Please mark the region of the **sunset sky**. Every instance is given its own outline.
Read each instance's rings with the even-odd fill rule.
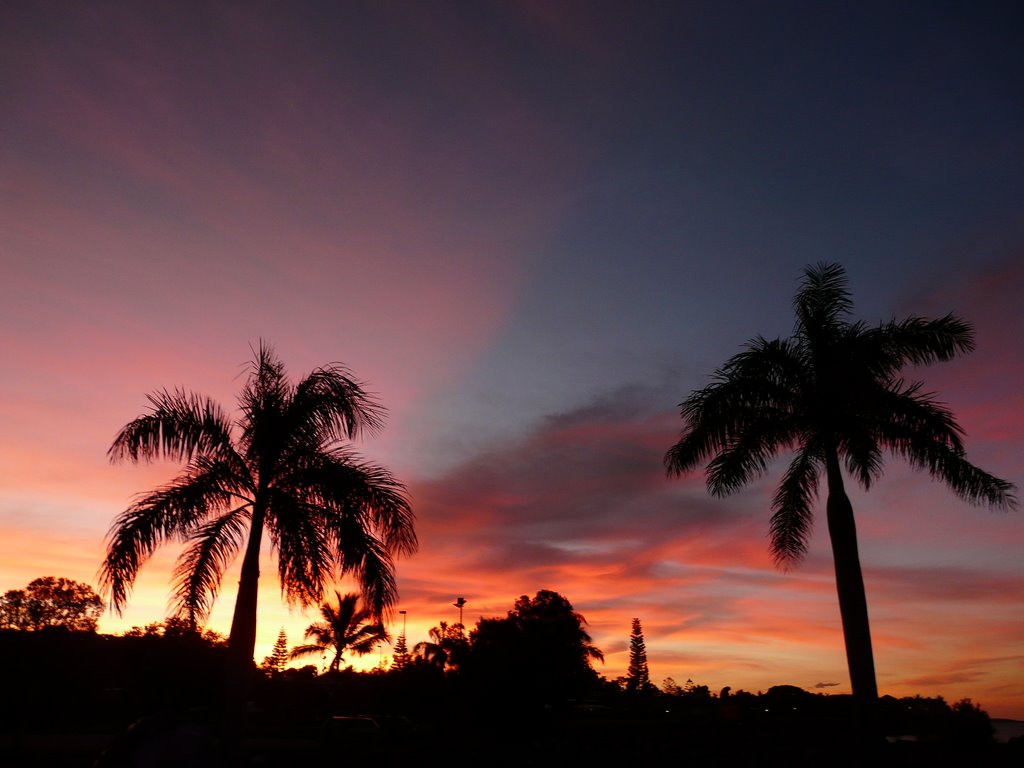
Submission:
[[[828,692],[850,691],[824,521],[801,568],[784,574],[773,566],[767,545],[770,498],[782,468],[727,499],[709,497],[701,474],[668,480],[661,459],[680,432],[678,403],[751,337],[789,335],[792,297],[804,267],[824,259],[845,265],[860,319],[956,313],[975,323],[978,349],[970,356],[906,375],[923,378],[958,414],[972,462],[1019,485],[1024,479],[1024,140],[1024,11],[1012,2],[374,2],[44,3],[8,0],[0,13],[0,592],[48,574],[95,584],[108,526],[136,494],[173,477],[175,464],[110,466],[105,453],[118,429],[146,409],[145,394],[164,387],[190,388],[233,408],[255,345],[268,340],[296,378],[329,361],[346,363],[390,410],[386,430],[358,449],[392,469],[411,489],[421,548],[397,570],[411,645],[441,620],[457,621],[456,595],[467,598],[466,623],[507,612],[518,595],[557,589],[585,616],[609,678],[625,673],[631,617],[643,622],[652,677],[758,691],[782,683]],[[853,487],[881,693],[971,697],[995,716],[1024,717],[1024,513],[979,510],[894,458],[869,494]],[[124,616],[105,615],[100,631],[115,632],[165,617],[174,548],[146,564]],[[257,661],[268,653],[282,625],[293,645],[316,614],[283,606],[269,549],[264,556]],[[237,576],[232,572],[210,625],[226,633]]]

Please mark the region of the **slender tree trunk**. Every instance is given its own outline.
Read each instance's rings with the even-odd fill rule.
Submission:
[[[849,671],[855,702],[862,719],[869,728],[874,717],[878,697],[865,591],[859,558],[855,522],[851,503],[845,491],[838,458],[834,449],[830,449],[825,456],[828,482],[827,519],[834,560],[838,598],[842,622]]]
[[[230,766],[244,764],[243,745],[246,704],[248,697],[255,642],[259,575],[259,557],[265,513],[264,505],[258,502],[254,504],[249,537],[243,559],[239,585],[228,642],[228,656],[224,679],[224,719],[222,735],[225,758]]]
[[[238,590],[228,642],[231,655],[241,662],[250,663],[253,658],[256,634],[258,586],[259,582],[259,559],[265,512],[263,504],[257,502],[254,506],[249,537],[243,560]]]

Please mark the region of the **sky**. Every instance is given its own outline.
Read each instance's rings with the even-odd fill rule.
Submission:
[[[767,546],[770,500],[783,463],[732,497],[709,497],[701,471],[669,480],[661,460],[681,431],[678,404],[753,336],[784,337],[793,331],[791,301],[805,267],[825,259],[845,266],[858,317],[870,323],[953,312],[974,323],[977,347],[969,357],[905,374],[925,381],[958,415],[971,461],[1017,484],[1023,480],[1024,194],[1024,13],[1012,2],[372,2],[40,3],[10,0],[0,16],[0,590],[49,574],[96,584],[109,525],[134,496],[175,476],[175,464],[110,465],[105,452],[120,427],[146,410],[146,393],[181,386],[233,407],[255,345],[271,342],[294,378],[328,362],[344,362],[389,409],[387,427],[357,450],[391,469],[408,487],[417,517],[420,552],[397,565],[410,645],[440,621],[457,621],[456,596],[466,598],[465,623],[507,613],[518,595],[556,589],[585,617],[610,679],[626,673],[631,618],[642,620],[652,678],[758,691],[782,683],[830,693],[849,692],[827,533],[817,525],[805,563],[785,573],[774,567]],[[884,477],[868,492],[852,487],[881,693],[971,698],[995,716],[1024,717],[1024,513],[977,509],[890,456]],[[175,549],[169,546],[144,566],[125,613],[102,618],[100,631],[116,632],[165,617]],[[282,604],[270,549],[264,552],[256,660],[268,653],[282,626],[294,645],[317,613]],[[238,575],[228,574],[210,626],[226,633]]]

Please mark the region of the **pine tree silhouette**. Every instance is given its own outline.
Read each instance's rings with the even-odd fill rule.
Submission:
[[[628,693],[642,693],[647,691],[651,688],[645,643],[640,618],[633,618],[630,643],[630,660],[627,672],[626,687]]]
[[[288,644],[285,630],[282,626],[277,639],[270,655],[265,658],[262,665],[263,668],[271,672],[280,672],[285,669],[289,659]]]
[[[406,636],[403,632],[397,639],[394,647],[393,660],[393,668],[401,670],[406,668],[410,662],[410,656],[408,652]]]

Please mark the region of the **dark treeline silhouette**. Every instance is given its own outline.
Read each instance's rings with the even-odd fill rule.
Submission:
[[[103,601],[94,591],[90,585],[65,578],[48,576],[34,579],[23,589],[8,590],[0,598],[0,629],[41,630],[46,628],[61,627],[74,631],[96,631],[99,619],[105,608]]]
[[[433,635],[449,658],[441,664],[429,653],[416,654],[405,668],[356,672],[350,668],[318,673],[313,665],[273,672],[250,665],[246,729],[242,741],[228,752],[218,732],[222,689],[218,677],[229,653],[223,639],[214,633],[200,634],[181,621],[160,622],[116,637],[60,629],[0,632],[0,655],[11,661],[0,720],[0,737],[10,764],[89,765],[220,765],[295,764],[303,760],[371,759],[376,765],[441,765],[465,755],[498,766],[555,765],[647,760],[706,765],[748,765],[784,757],[787,765],[862,765],[864,756],[851,729],[852,696],[816,694],[785,684],[757,693],[724,689],[719,695],[694,682],[631,690],[625,680],[605,680],[590,665],[601,657],[585,632],[584,620],[558,592],[542,591],[532,598],[522,596],[504,618],[481,619],[468,634],[459,624]],[[879,706],[881,727],[894,739],[870,756],[872,765],[948,765],[953,759],[971,765],[1014,765],[1024,754],[1024,744],[993,744],[990,718],[969,700],[950,705],[941,699],[882,697]],[[137,762],[155,750],[166,752],[164,763]]]

